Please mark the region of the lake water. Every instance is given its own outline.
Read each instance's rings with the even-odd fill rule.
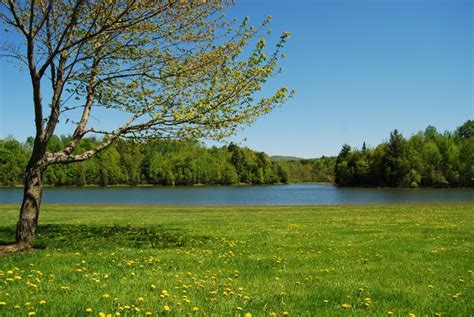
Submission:
[[[364,188],[337,188],[329,184],[292,184],[288,185],[256,186],[226,186],[184,187],[135,187],[89,188],[46,188],[43,197],[43,203],[68,204],[109,204],[132,205],[333,205],[356,204],[384,204],[389,203],[474,202],[474,189],[386,189]],[[0,188],[0,203],[21,203],[22,189],[18,188]]]

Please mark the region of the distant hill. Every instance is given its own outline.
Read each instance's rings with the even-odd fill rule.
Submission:
[[[274,155],[276,156],[272,156],[269,158],[273,161],[299,161],[306,160],[306,159],[298,157],[290,156],[284,156]]]

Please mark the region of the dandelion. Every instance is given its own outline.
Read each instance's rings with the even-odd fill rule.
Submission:
[[[103,299],[107,299],[111,296],[108,294],[103,294],[102,297]]]
[[[6,304],[6,302],[4,301],[0,301],[0,306],[5,306]]]
[[[369,307],[372,303],[372,302],[371,298],[368,298],[368,297],[364,299],[365,303],[364,302],[365,307]]]
[[[411,317],[415,317],[417,316],[413,313],[409,313],[408,316]]]
[[[170,308],[168,305],[164,305],[163,310],[164,313],[166,313],[170,312],[171,309]]]
[[[152,312],[148,311],[146,313],[145,311],[145,316],[151,316],[152,314]]]
[[[341,308],[345,309],[349,309],[353,306],[351,304],[343,303],[345,304],[341,304]]]
[[[106,314],[103,312],[99,312],[98,316],[101,317],[106,317]]]
[[[31,311],[33,312],[28,312],[28,316],[35,316],[36,314],[36,312]]]
[[[243,316],[246,317],[252,317],[252,314],[249,312],[248,312]]]
[[[275,312],[271,312],[269,315],[269,317],[277,317],[277,314]]]
[[[285,311],[281,314],[284,316],[288,316],[289,314],[289,312],[287,311]]]
[[[46,300],[41,300],[40,299],[39,304],[42,305],[46,304]]]
[[[91,308],[86,308],[85,311],[87,313],[92,313],[93,309]]]
[[[142,297],[138,297],[137,300],[138,301],[142,302],[143,300],[144,302],[144,298]]]
[[[194,312],[195,312],[199,311],[199,307],[195,306],[192,308],[193,313]]]
[[[388,316],[393,316],[394,314],[394,312],[390,311],[388,311]]]

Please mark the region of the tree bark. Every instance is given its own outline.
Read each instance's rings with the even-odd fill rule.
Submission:
[[[36,166],[27,169],[24,181],[24,191],[23,200],[20,211],[20,216],[17,224],[16,237],[16,243],[21,244],[30,245],[36,234],[43,187],[43,168]]]

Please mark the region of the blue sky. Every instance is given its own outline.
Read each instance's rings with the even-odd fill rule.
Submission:
[[[306,157],[337,154],[344,143],[359,147],[364,141],[369,145],[376,145],[388,137],[390,131],[396,128],[408,136],[432,124],[441,131],[454,129],[465,121],[474,118],[473,45],[473,1],[467,0],[241,0],[227,12],[229,16],[242,17],[247,16],[256,24],[270,14],[273,18],[271,25],[275,39],[283,30],[293,33],[285,49],[287,57],[283,64],[284,71],[266,86],[264,92],[269,94],[278,87],[285,86],[296,89],[297,93],[286,105],[259,119],[255,125],[240,132],[232,140],[260,151],[264,151],[272,155],[292,155]],[[0,59],[0,117],[0,137],[11,135],[22,140],[34,132],[32,107],[27,74]]]

